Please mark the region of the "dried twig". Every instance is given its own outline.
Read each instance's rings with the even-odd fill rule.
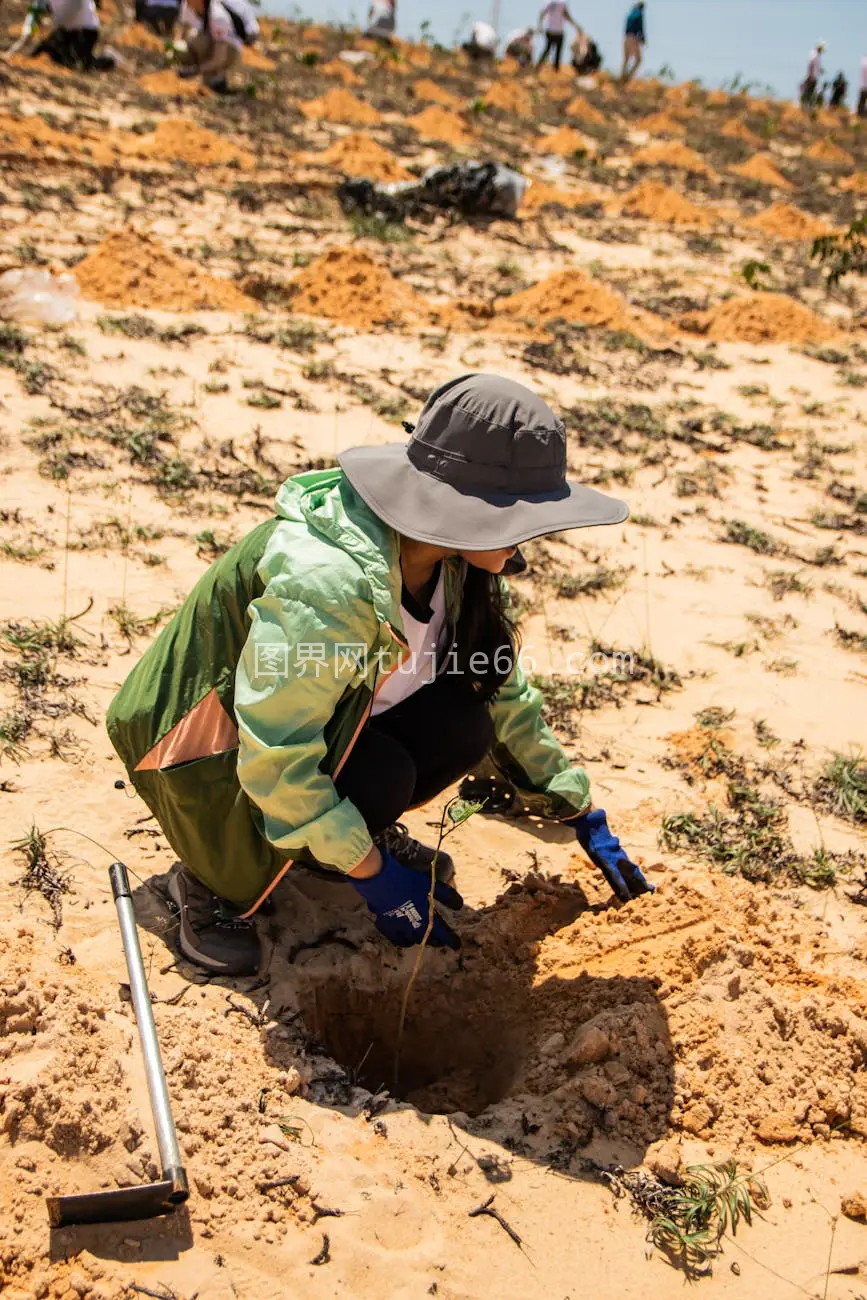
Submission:
[[[340,1209],[332,1208],[323,1206],[313,1200],[310,1207],[314,1210],[315,1216],[313,1221],[314,1225],[320,1218],[327,1217],[343,1217],[346,1212]]]
[[[323,1233],[322,1243],[322,1247],[318,1253],[308,1262],[312,1265],[317,1266],[330,1262],[330,1239],[328,1235]]]
[[[519,1249],[523,1249],[522,1240],[519,1235],[496,1209],[492,1208],[496,1194],[492,1194],[483,1204],[468,1212],[468,1217],[474,1217],[485,1216],[493,1218],[503,1229]]]

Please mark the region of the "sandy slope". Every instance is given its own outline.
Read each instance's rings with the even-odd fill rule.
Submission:
[[[376,1296],[671,1296],[684,1282],[644,1241],[646,1226],[594,1176],[590,1160],[661,1169],[733,1156],[765,1177],[773,1202],[700,1285],[710,1295],[857,1297],[863,1290],[863,1227],[840,1214],[841,1198],[867,1189],[867,1025],[863,910],[850,900],[861,870],[829,891],[725,877],[693,854],[659,849],[663,818],[727,805],[726,769],[780,801],[795,851],[865,849],[864,829],[828,815],[813,788],[824,762],[863,739],[867,579],[864,353],[858,294],[826,296],[778,212],[767,231],[753,222],[778,196],[734,174],[752,147],[723,129],[737,112],[758,132],[768,106],[680,103],[655,86],[588,92],[601,159],[540,159],[534,141],[563,124],[562,101],[530,79],[520,116],[498,106],[466,123],[484,144],[578,201],[487,226],[413,224],[409,241],[351,229],[333,198],[334,166],[314,162],[351,128],[297,111],[338,82],[290,58],[295,48],[337,52],[332,34],[277,30],[267,48],[280,70],[252,100],[178,108],[119,75],[100,83],[7,69],[19,106],[4,123],[0,269],[43,258],[56,267],[89,256],[79,319],[62,334],[7,335],[0,351],[2,688],[0,966],[1,1275],[9,1297],[121,1297],[132,1284],[179,1297]],[[451,841],[465,898],[462,957],[429,954],[411,1006],[395,1100],[370,1095],[393,1085],[395,1020],[411,962],[378,941],[350,889],[290,874],[262,928],[269,959],[260,979],[202,983],[173,949],[173,921],[153,887],[174,859],[146,809],[114,784],[123,775],[101,725],[106,704],[157,626],[221,548],[268,514],[275,481],[356,443],[393,440],[435,383],[468,368],[500,370],[536,387],[567,416],[572,472],[629,500],[631,524],[528,546],[531,570],[518,584],[523,642],[568,750],[589,769],[596,799],[659,887],[656,898],[618,910],[564,831],[531,820],[473,819]],[[194,1188],[188,1207],[162,1223],[47,1232],[44,1194],[125,1185],[152,1174],[155,1146],[105,869],[115,856],[129,863],[174,1106]],[[408,130],[414,62],[377,66],[352,91],[382,118],[369,134],[405,168],[445,157]],[[827,132],[782,119],[772,156],[794,186],[785,199],[838,226],[853,200],[808,145]],[[661,111],[675,115],[718,179],[631,164]],[[68,884],[57,929],[47,901],[18,887],[24,859],[10,846],[34,825],[45,834]],[[75,642],[35,663],[9,645],[9,630],[69,619]],[[363,274],[352,302],[315,259],[351,242]],[[732,275],[750,257],[771,261],[771,289],[790,295],[772,311],[742,283]],[[594,679],[588,657],[598,645],[637,656],[632,677]],[[468,74],[445,66],[437,72],[458,116],[477,92]],[[578,664],[585,708],[564,707],[554,685]],[[644,187],[641,216],[620,215],[624,197],[649,178],[689,200]],[[723,540],[737,522],[766,533],[765,553]],[[291,314],[297,279],[331,317]],[[493,1193],[521,1248],[489,1217],[468,1215]],[[158,53],[123,45],[141,75],[158,70]],[[200,309],[203,302],[254,302],[258,314]],[[710,213],[708,231],[677,223],[691,205]],[[429,837],[438,805],[410,815],[412,828]],[[842,126],[835,134],[864,167],[863,145]],[[608,571],[598,593],[574,594],[578,580]],[[217,138],[178,131],[179,112]]]

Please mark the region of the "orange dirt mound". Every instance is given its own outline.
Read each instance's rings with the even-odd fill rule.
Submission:
[[[381,122],[381,115],[371,106],[358,98],[349,90],[338,88],[332,88],[319,98],[307,102],[300,101],[297,106],[307,119],[320,119],[340,123],[348,123],[358,125],[374,125]]]
[[[727,105],[730,97],[727,92],[720,90],[714,90],[708,93],[705,103],[708,107],[719,107]]]
[[[556,102],[560,102],[570,98],[572,95],[572,89],[566,80],[553,85],[543,85],[542,88],[549,99]]]
[[[593,195],[588,192],[569,190],[554,186],[541,181],[533,181],[526,191],[521,206],[521,213],[535,212],[547,206],[560,206],[566,208],[573,208],[583,203],[593,202]]]
[[[424,317],[424,307],[415,295],[368,254],[358,249],[336,248],[328,251],[301,272],[294,284],[296,292],[292,305],[294,311],[308,315],[325,317],[353,327],[366,328],[399,320],[408,315]]]
[[[459,108],[462,102],[458,97],[441,87],[435,82],[428,78],[424,78],[414,84],[413,91],[416,99],[425,103],[434,103],[447,108]]]
[[[640,216],[655,221],[679,225],[706,227],[714,223],[711,215],[674,190],[658,182],[646,181],[636,186],[625,195],[621,209],[624,215]]]
[[[769,155],[763,153],[754,155],[747,162],[732,168],[732,172],[746,179],[751,180],[777,188],[784,189],[791,189],[792,185],[775,166]]]
[[[761,148],[762,140],[744,124],[740,119],[733,117],[728,119],[721,129],[721,135],[729,139],[740,139],[755,148]]]
[[[716,174],[703,158],[695,151],[679,143],[660,143],[649,145],[637,151],[632,158],[636,164],[651,166],[663,166],[709,177],[716,179]]]
[[[28,57],[20,55],[13,55],[8,58],[9,64],[32,72],[38,72],[49,76],[66,77],[77,75],[73,69],[66,68],[57,64],[47,55],[40,55],[36,57]]]
[[[852,191],[856,193],[867,193],[867,172],[862,171],[853,173],[850,177],[840,180],[839,185],[840,189],[846,191]]]
[[[192,79],[180,79],[172,69],[144,74],[138,80],[139,87],[151,94],[165,96],[196,97],[207,95],[208,91],[200,81]]]
[[[528,89],[516,83],[503,81],[493,85],[483,94],[482,98],[487,106],[523,116],[531,116],[533,109],[533,101]]]
[[[258,50],[252,47],[244,46],[241,52],[241,60],[242,66],[253,70],[268,71],[275,71],[277,67],[276,62]]]
[[[349,175],[384,182],[402,181],[412,179],[411,175],[391,152],[365,134],[355,132],[337,141],[326,150],[318,154],[307,155],[307,160],[316,163],[324,163]]]
[[[323,75],[334,77],[342,81],[345,86],[363,85],[363,79],[344,61],[338,58],[334,58],[321,66],[319,70]]]
[[[208,309],[239,311],[254,311],[258,305],[230,282],[203,273],[192,263],[172,254],[151,236],[128,228],[110,235],[73,270],[84,297],[107,306],[124,306],[181,311]]]
[[[13,151],[25,155],[39,155],[46,146],[68,153],[78,152],[78,140],[74,134],[65,134],[48,125],[42,118],[36,115],[20,118],[0,114],[0,140],[3,144],[5,152]]]
[[[607,120],[604,114],[597,109],[582,95],[576,95],[565,108],[567,115],[581,119],[592,124],[603,125]]]
[[[816,161],[834,164],[853,165],[855,160],[851,154],[831,140],[824,139],[815,141],[806,151],[806,157]]]
[[[422,138],[459,147],[469,143],[469,135],[464,121],[454,113],[435,105],[432,105],[406,120],[406,125],[416,131]]]
[[[568,157],[580,152],[595,152],[595,142],[568,126],[562,126],[552,133],[538,137],[535,143],[536,150],[544,155],[552,154],[564,157]]]
[[[812,239],[832,233],[833,229],[828,223],[811,215],[790,204],[775,203],[748,221],[746,225],[783,240],[799,241]]]
[[[838,330],[806,307],[785,295],[757,291],[749,296],[735,297],[706,312],[698,314],[695,320],[701,330],[711,339],[737,341],[757,344],[772,343],[824,341],[839,337]]]
[[[557,272],[527,289],[513,294],[497,303],[496,310],[499,315],[528,325],[539,324],[562,318],[569,322],[586,326],[616,329],[631,329],[634,325],[634,316],[624,299],[580,270],[572,269]]]
[[[686,132],[685,126],[666,113],[657,112],[635,122],[634,127],[654,135],[684,136]]]
[[[169,158],[186,162],[194,166],[205,166],[237,164],[245,168],[252,168],[255,164],[255,158],[253,154],[234,145],[220,136],[187,118],[179,117],[169,117],[159,122],[153,133],[124,142],[121,150],[124,154],[150,158]]]
[[[162,53],[166,44],[164,40],[139,23],[134,23],[112,38],[112,43],[124,47],[129,47]]]

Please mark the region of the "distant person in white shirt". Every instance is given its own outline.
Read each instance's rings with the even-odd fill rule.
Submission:
[[[540,12],[539,25],[546,38],[546,43],[536,66],[542,66],[552,54],[555,71],[560,69],[566,22],[577,28],[578,25],[572,17],[564,0],[550,0]]]
[[[494,59],[498,43],[498,37],[496,31],[490,24],[483,22],[475,22],[472,27],[469,40],[462,45],[463,51],[468,54],[473,62],[489,62]]]
[[[364,33],[366,37],[380,40],[390,44],[396,28],[396,7],[395,0],[372,0],[368,12],[367,27]]]
[[[32,50],[30,56],[48,55],[58,65],[77,70],[104,70],[115,66],[115,59],[108,54],[95,55],[95,47],[99,38],[100,24],[94,0],[35,0],[28,9],[19,39],[8,53],[15,53],[36,37],[43,20],[51,18],[52,29]]]
[[[862,57],[860,65],[860,81],[858,105],[857,111],[859,118],[867,118],[867,55]]]
[[[534,29],[530,27],[523,27],[512,31],[507,36],[505,42],[505,55],[516,60],[521,67],[526,67],[532,62]]]
[[[180,19],[182,27],[188,32],[187,43],[190,63],[178,71],[182,77],[200,75],[209,88],[219,93],[227,93],[227,75],[240,61],[242,46],[253,44],[258,36],[258,24],[248,0],[184,0]]]
[[[820,40],[810,53],[806,76],[800,87],[801,106],[806,112],[818,103],[818,88],[823,72],[821,56],[825,50],[825,42]]]

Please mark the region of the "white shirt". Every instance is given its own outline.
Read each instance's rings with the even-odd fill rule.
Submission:
[[[478,22],[473,24],[471,31],[471,42],[480,49],[494,52],[498,42],[497,32],[490,24],[483,22]]]
[[[541,17],[545,31],[554,35],[563,34],[565,23],[565,15],[568,5],[564,0],[551,0],[542,11]]]
[[[866,91],[867,91],[867,56],[863,56],[861,61],[860,68],[860,89]]]
[[[815,49],[810,54],[807,73],[808,77],[818,81],[822,73],[821,53]]]
[[[428,622],[417,619],[402,604],[401,613],[404,630],[410,653],[406,654],[400,666],[386,677],[376,692],[371,715],[375,716],[393,707],[433,681],[436,671],[436,661],[446,625],[444,570],[441,564],[439,577],[430,601],[431,616]]]
[[[99,30],[100,24],[93,0],[48,0],[55,27],[68,31],[87,30]]]

